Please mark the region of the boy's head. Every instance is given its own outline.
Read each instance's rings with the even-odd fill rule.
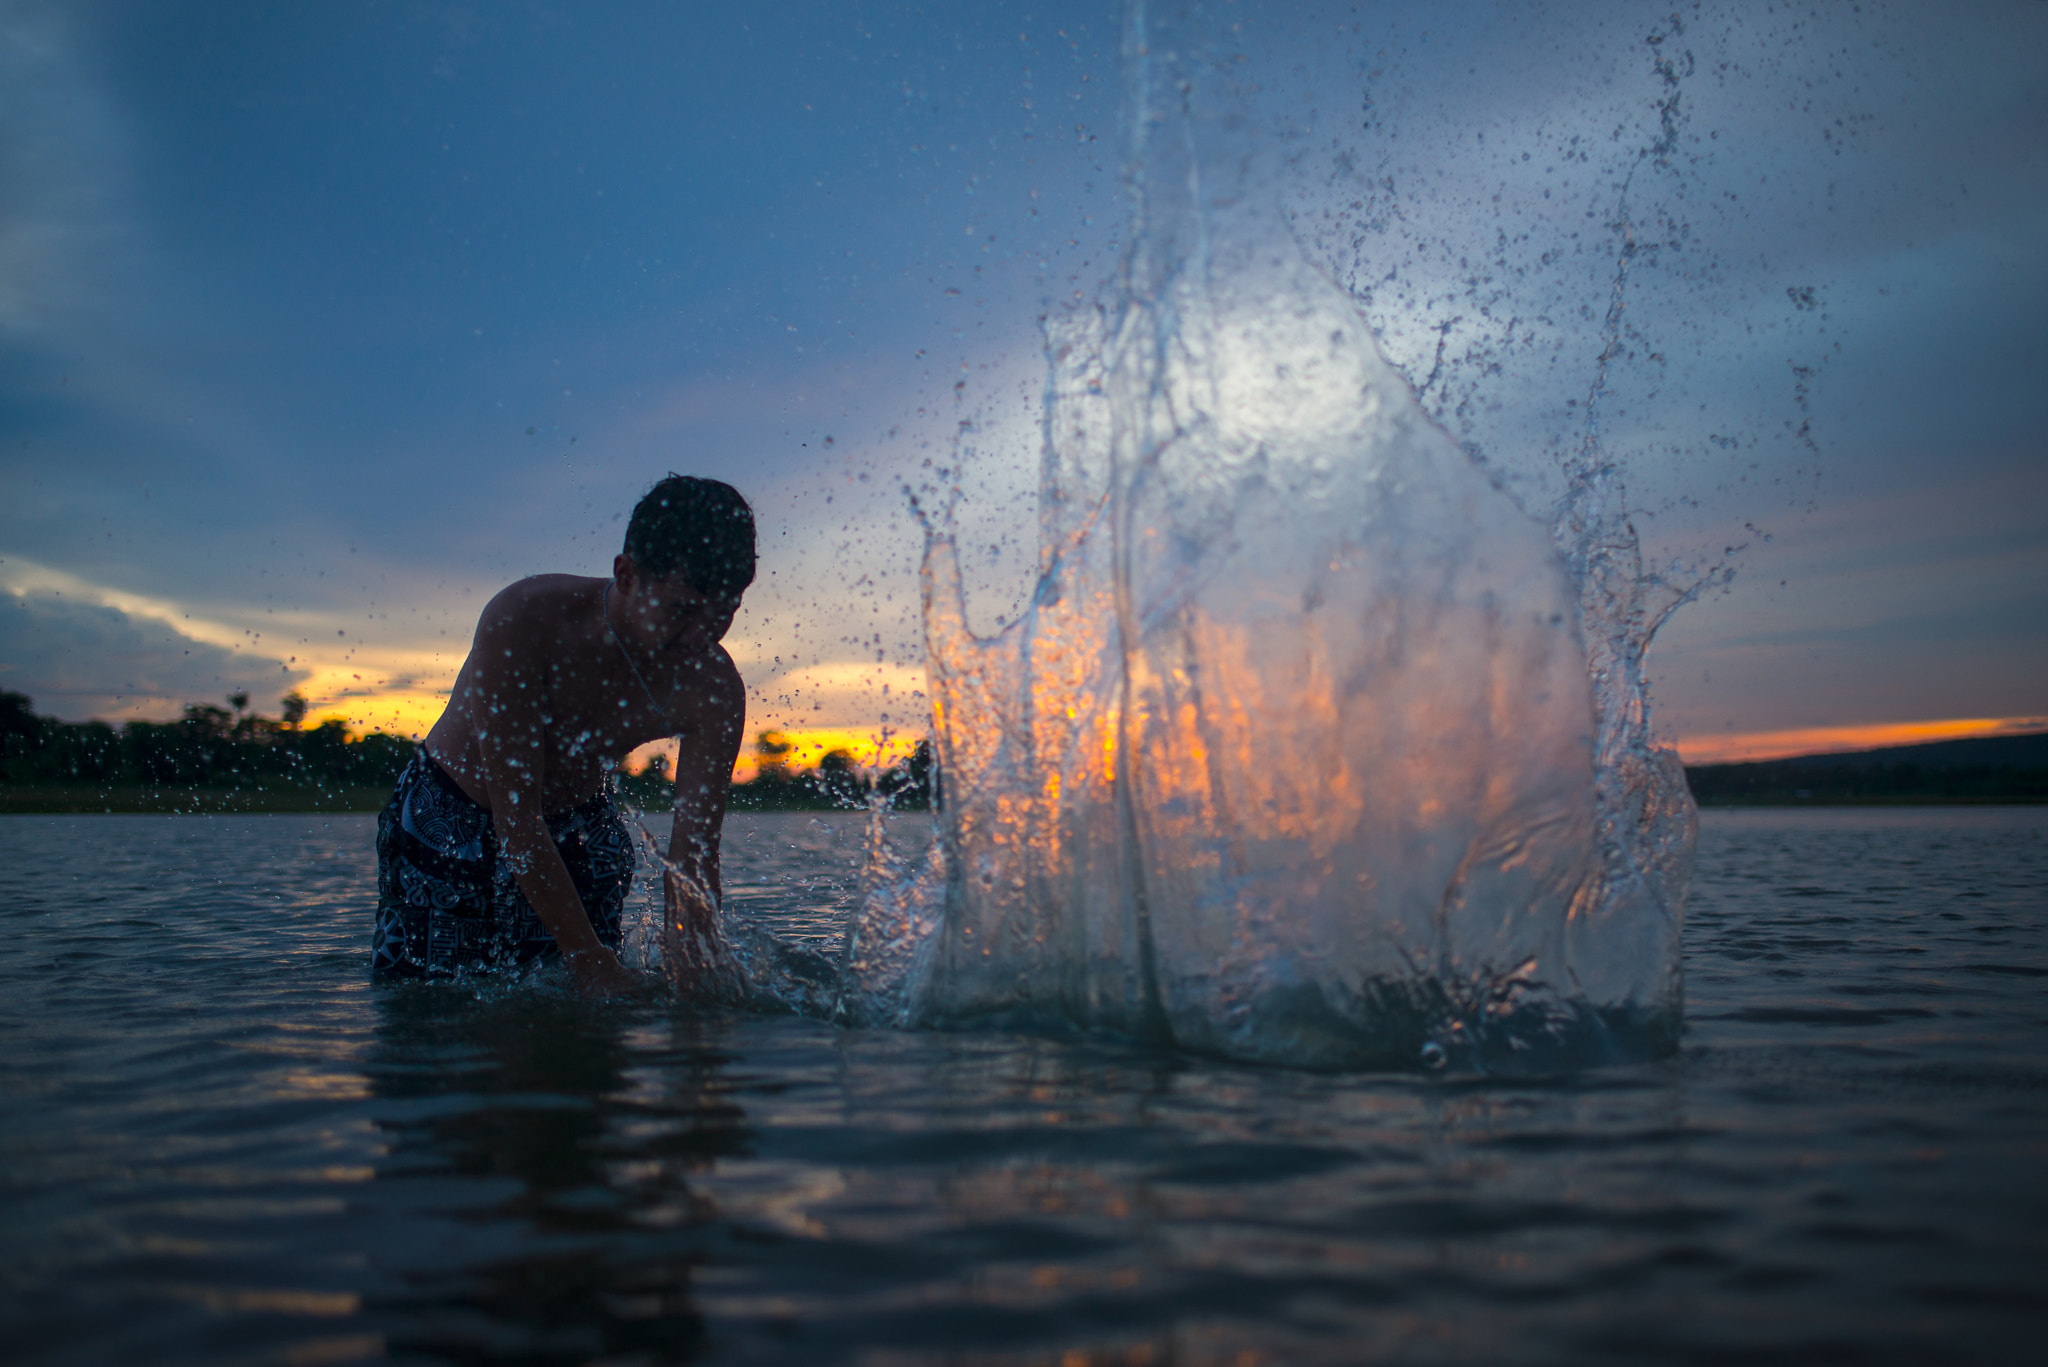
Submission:
[[[660,579],[679,569],[685,571],[692,587],[709,598],[736,601],[754,579],[756,559],[755,525],[750,506],[734,488],[717,480],[672,474],[655,485],[634,507],[622,548],[639,572]]]

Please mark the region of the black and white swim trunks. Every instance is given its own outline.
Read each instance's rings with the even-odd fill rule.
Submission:
[[[442,978],[514,967],[559,952],[552,935],[532,909],[498,852],[490,811],[476,803],[422,750],[405,770],[378,821],[378,898],[371,964],[376,976]],[[623,905],[631,884],[635,856],[630,835],[610,793],[545,819],[599,940],[616,951],[621,947]]]

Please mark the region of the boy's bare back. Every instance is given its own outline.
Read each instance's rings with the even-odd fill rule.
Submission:
[[[732,770],[744,725],[744,691],[737,669],[719,642],[731,620],[730,608],[718,616],[686,583],[665,585],[669,603],[695,613],[678,631],[663,633],[660,620],[649,626],[642,595],[630,596],[612,580],[546,574],[516,582],[487,603],[446,710],[426,738],[428,752],[479,803],[491,807],[494,791],[523,792],[533,777],[519,772],[538,755],[539,805],[544,812],[564,811],[598,794],[620,758],[646,742],[675,736],[683,748],[675,773],[705,787]],[[501,761],[505,771],[493,776],[493,759]]]

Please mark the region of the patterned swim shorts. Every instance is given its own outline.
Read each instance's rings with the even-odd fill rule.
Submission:
[[[532,910],[509,868],[499,859],[490,811],[475,802],[422,750],[404,771],[378,821],[378,898],[371,967],[376,976],[444,978],[517,966],[558,952],[553,936]],[[630,835],[610,793],[545,820],[599,940],[616,950],[622,945],[621,911],[632,880],[634,853]]]

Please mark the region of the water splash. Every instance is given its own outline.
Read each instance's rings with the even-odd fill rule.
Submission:
[[[993,639],[967,630],[956,546],[944,520],[928,523],[923,585],[935,737],[945,791],[938,841],[910,872],[876,865],[847,945],[838,1008],[846,1019],[906,1025],[1067,1022],[1215,1054],[1314,1066],[1549,1067],[1648,1056],[1670,1048],[1681,1016],[1679,925],[1694,815],[1675,757],[1650,748],[1641,655],[1669,603],[1643,575],[1616,475],[1590,435],[1554,528],[1527,517],[1424,412],[1345,294],[1292,245],[1223,65],[1204,58],[1197,16],[1132,9],[1126,43],[1133,104],[1133,227],[1117,299],[1049,323],[1040,502],[1041,570],[1028,612]]]

